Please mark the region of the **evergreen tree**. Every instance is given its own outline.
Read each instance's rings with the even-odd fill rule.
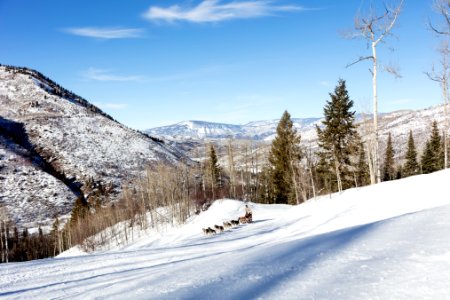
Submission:
[[[277,127],[277,134],[272,143],[269,158],[271,169],[269,173],[271,177],[270,183],[273,188],[273,200],[272,202],[285,204],[298,202],[298,196],[297,187],[295,184],[295,168],[298,164],[301,158],[300,141],[300,135],[298,135],[293,125],[290,114],[286,111],[285,111]]]
[[[422,164],[422,172],[425,174],[431,173],[443,169],[443,154],[441,138],[438,127],[436,121],[433,121],[432,127],[432,131],[429,139],[426,144],[425,150],[422,156],[421,162]]]
[[[221,187],[220,174],[220,168],[218,162],[218,160],[214,146],[210,143],[209,154],[209,159],[207,165],[207,170],[209,179],[211,183],[211,187],[213,195],[213,199],[215,199],[216,191],[216,189]]]
[[[408,146],[405,159],[406,159],[402,172],[402,177],[406,177],[416,175],[420,173],[420,168],[419,164],[417,160],[417,153],[412,133],[412,130],[410,130],[408,141]]]
[[[360,186],[364,186],[369,184],[370,182],[369,168],[366,157],[366,154],[363,143],[359,143],[359,149],[358,147],[359,156],[356,168],[356,175],[357,185]]]
[[[389,133],[387,142],[383,172],[383,181],[388,181],[393,180],[395,179],[397,174],[396,174],[394,158],[394,154],[395,154],[392,143],[392,138],[390,133]]]
[[[325,119],[322,123],[325,128],[321,129],[317,126],[318,144],[321,149],[319,153],[320,161],[324,171],[331,173],[336,180],[337,185],[333,189],[337,188],[338,191],[342,191],[345,188],[349,187],[354,181],[349,171],[349,167],[351,164],[350,157],[354,154],[357,147],[358,136],[355,123],[355,112],[351,110],[353,106],[353,102],[349,97],[344,80],[340,79],[335,89],[334,94],[330,93],[330,99],[326,104],[324,108],[324,115]]]
[[[270,165],[268,165],[263,167],[258,177],[259,184],[260,186],[258,192],[258,198],[260,203],[269,204],[273,202],[274,196],[273,192],[274,190],[272,183],[272,169]]]

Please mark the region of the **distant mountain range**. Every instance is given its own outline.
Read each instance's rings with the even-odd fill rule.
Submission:
[[[276,129],[279,119],[272,120],[251,122],[244,125],[226,124],[201,121],[185,121],[172,125],[149,129],[145,131],[150,135],[175,142],[179,144],[185,141],[221,140],[230,138],[239,139],[247,139],[270,142],[276,136]],[[391,133],[394,143],[396,157],[402,159],[406,150],[407,139],[410,130],[412,129],[417,148],[421,151],[430,133],[431,124],[433,120],[437,121],[442,131],[444,128],[444,106],[440,105],[419,110],[404,110],[380,114],[379,120],[380,148],[383,152],[389,132]],[[292,121],[300,134],[303,145],[313,148],[317,147],[317,143],[316,125],[321,126],[323,118],[293,118]],[[363,139],[368,137],[371,126],[371,115],[366,116],[359,114],[356,118],[356,122],[359,126],[359,131]]]
[[[185,157],[180,152],[161,140],[129,128],[119,123],[86,100],[65,89],[40,73],[30,69],[5,66],[0,66],[0,207],[6,207],[10,219],[20,226],[33,227],[39,224],[50,225],[56,215],[67,215],[71,210],[76,197],[89,199],[90,194],[101,188],[109,192],[108,199],[117,199],[122,186],[140,174],[145,168],[159,162],[176,163]]]
[[[185,121],[172,125],[154,128],[146,130],[145,132],[153,136],[172,140],[201,139],[227,139],[231,137],[237,139],[269,140],[272,139],[276,131],[279,120],[269,120],[265,121],[257,121],[248,123],[244,125],[239,125],[219,123],[200,121]],[[302,132],[314,129],[316,124],[320,126],[321,118],[307,118],[303,119],[297,118],[293,118],[294,125],[298,131]]]

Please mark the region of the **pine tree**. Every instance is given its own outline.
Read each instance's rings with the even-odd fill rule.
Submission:
[[[370,182],[369,168],[366,157],[366,154],[363,143],[359,143],[359,147],[358,149],[359,155],[358,162],[356,168],[356,175],[357,185],[360,186],[364,186],[369,184]]]
[[[431,173],[443,169],[443,155],[441,138],[438,127],[436,121],[433,121],[432,127],[432,131],[429,139],[426,144],[425,150],[422,156],[421,162],[422,166],[422,172],[425,174]]]
[[[408,141],[408,146],[405,159],[406,159],[406,161],[402,170],[402,177],[406,177],[416,175],[420,173],[420,168],[419,164],[417,160],[417,153],[414,140],[412,133],[412,130],[410,130]]]
[[[271,177],[270,182],[273,188],[273,202],[282,204],[291,203],[293,204],[299,202],[299,197],[296,184],[296,167],[301,158],[300,141],[300,135],[298,135],[294,127],[289,113],[285,111],[277,127],[277,135],[272,143],[269,155],[269,161],[271,165],[271,170],[269,173]]]
[[[325,128],[321,129],[317,126],[318,144],[321,149],[319,153],[320,163],[324,168],[325,172],[329,172],[336,178],[337,190],[341,191],[345,188],[349,187],[353,181],[348,169],[351,164],[350,158],[357,148],[357,141],[359,140],[354,122],[355,120],[355,112],[351,110],[353,106],[353,102],[349,97],[344,80],[340,79],[335,89],[334,94],[330,93],[330,99],[326,104],[324,108],[324,115],[325,119],[322,123]]]
[[[216,189],[221,187],[220,176],[220,168],[218,162],[218,160],[214,146],[210,143],[209,154],[209,159],[207,165],[207,169],[209,177],[209,179],[211,183],[211,187],[213,195],[213,199],[215,199],[216,195]]]
[[[396,174],[394,158],[394,154],[395,154],[392,143],[392,138],[390,133],[389,133],[387,142],[383,172],[383,181],[388,181],[393,180],[396,178]]]

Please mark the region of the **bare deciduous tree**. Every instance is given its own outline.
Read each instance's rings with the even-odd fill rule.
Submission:
[[[436,25],[429,21],[429,25],[432,30],[436,33],[442,35],[450,35],[450,13],[449,15],[450,7],[450,0],[435,0],[434,3],[434,7],[438,14],[442,16],[444,20],[442,25]]]
[[[4,262],[8,263],[9,259],[9,252],[8,254],[9,249],[8,244],[8,224],[9,220],[8,213],[6,207],[0,207],[0,230],[1,250],[1,261]]]
[[[399,16],[403,4],[403,0],[401,0],[398,4],[393,7],[384,6],[384,12],[380,15],[376,13],[375,9],[372,7],[369,12],[364,16],[356,15],[354,27],[355,31],[347,37],[356,38],[361,38],[366,40],[371,49],[371,55],[367,56],[362,56],[354,62],[346,66],[348,67],[365,60],[370,60],[372,63],[372,68],[370,71],[372,76],[373,98],[373,132],[372,136],[374,148],[370,153],[373,153],[374,158],[370,160],[373,164],[373,169],[375,173],[375,176],[371,176],[371,184],[378,183],[381,181],[381,176],[379,147],[378,120],[378,104],[377,81],[379,62],[378,64],[377,47],[390,34]],[[388,67],[385,70],[397,76],[399,76],[395,68]]]
[[[448,168],[448,140],[449,118],[449,107],[450,103],[448,87],[450,74],[449,53],[450,52],[448,42],[444,41],[439,49],[440,57],[440,64],[438,71],[433,64],[431,72],[427,72],[426,74],[430,80],[437,82],[440,85],[442,93],[444,112],[444,116],[445,120],[444,125],[444,132],[443,136],[444,142],[444,168]]]
[[[229,188],[230,188],[229,192],[230,198],[236,199],[236,184],[235,165],[234,160],[233,141],[231,137],[228,141],[227,149],[228,155],[228,162],[230,181]]]

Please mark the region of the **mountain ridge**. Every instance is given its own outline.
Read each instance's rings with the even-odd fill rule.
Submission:
[[[236,139],[247,139],[269,143],[275,136],[279,119],[269,119],[249,122],[243,125],[227,124],[202,121],[184,121],[171,125],[152,128],[144,131],[147,133],[163,139],[180,143],[184,141],[196,141],[215,140],[219,141],[231,138]],[[412,130],[417,147],[419,150],[423,149],[430,132],[431,124],[433,120],[437,120],[439,128],[443,128],[445,122],[444,113],[444,105],[442,104],[417,110],[409,109],[397,110],[392,112],[379,114],[379,138],[381,150],[383,150],[385,146],[388,134],[391,133],[396,151],[396,157],[400,157],[406,148],[407,141],[409,130]],[[323,118],[312,118],[292,118],[293,123],[298,132],[301,136],[301,143],[313,148],[317,148],[317,136],[316,125],[321,127]],[[360,134],[364,140],[369,138],[372,125],[370,115],[360,114],[356,114],[356,122]],[[190,129],[186,129],[185,124],[191,124]]]
[[[97,194],[101,201],[118,199],[123,185],[127,185],[142,174],[145,168],[160,163],[174,164],[188,159],[184,154],[162,140],[130,128],[120,123],[83,98],[63,88],[37,71],[25,68],[0,65],[0,206],[5,207],[11,220],[20,227],[43,225],[48,226],[56,216],[67,215],[71,210],[75,199],[80,197],[88,202],[91,195]]]

